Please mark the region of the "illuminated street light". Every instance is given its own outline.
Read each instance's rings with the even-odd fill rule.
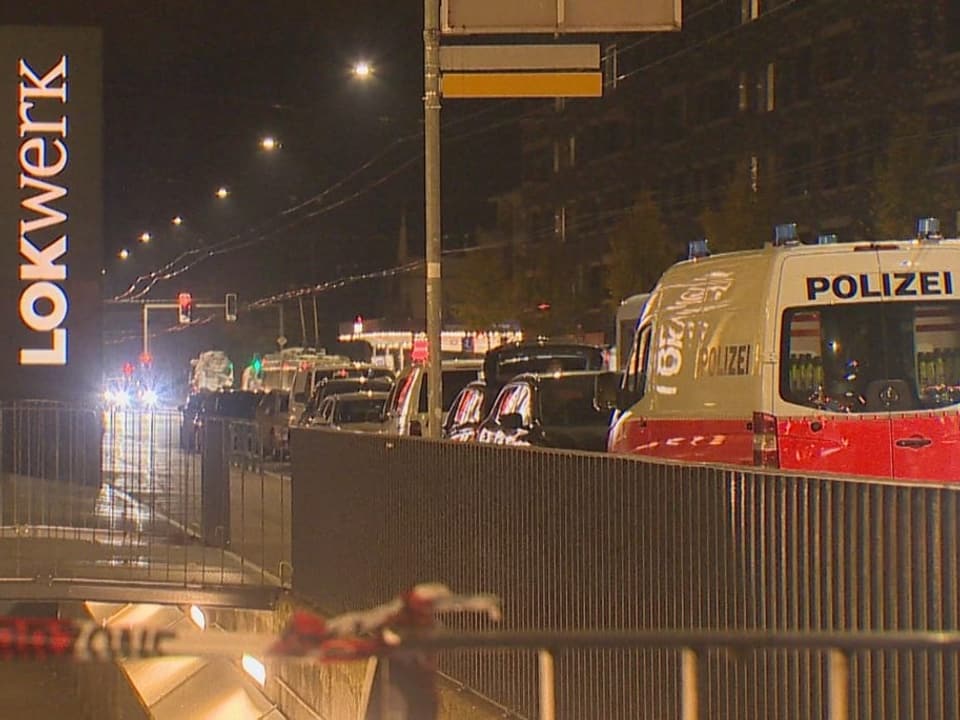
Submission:
[[[267,136],[262,138],[260,142],[260,147],[267,151],[272,151],[280,148],[281,144],[273,136]]]
[[[206,619],[205,614],[201,608],[195,605],[191,605],[189,609],[189,614],[191,619],[200,630],[204,630],[206,626]]]
[[[245,672],[258,682],[261,686],[265,686],[266,674],[266,670],[264,664],[258,659],[248,654],[244,653],[241,660],[241,665]]]
[[[229,194],[229,190],[225,187],[219,187],[215,193],[216,197],[220,199],[225,199]]]
[[[361,79],[366,79],[373,75],[373,67],[366,61],[359,61],[354,64],[352,71],[354,76]]]
[[[128,249],[124,248],[119,251],[118,256],[121,260],[126,260],[130,255],[130,253]]]
[[[152,235],[148,232],[143,232],[139,237],[140,243],[148,243],[152,240]]]
[[[183,222],[183,218],[181,216],[177,215],[172,219],[172,223],[177,226],[181,226]]]

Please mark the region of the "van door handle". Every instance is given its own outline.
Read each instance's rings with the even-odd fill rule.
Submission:
[[[933,440],[917,435],[906,438],[897,439],[895,443],[898,447],[909,448],[914,448],[918,449],[930,445]]]

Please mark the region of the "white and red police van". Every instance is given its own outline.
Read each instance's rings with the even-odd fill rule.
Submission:
[[[824,472],[898,480],[945,482],[960,481],[960,241],[935,238],[908,241],[770,247],[685,261],[666,270],[646,305],[618,395],[618,409],[607,443],[609,451],[682,460],[764,466],[811,473]]]

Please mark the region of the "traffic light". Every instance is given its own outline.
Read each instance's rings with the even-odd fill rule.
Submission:
[[[234,322],[237,320],[238,306],[238,295],[235,293],[226,293],[225,298],[225,322]]]
[[[192,322],[193,302],[191,293],[183,292],[178,294],[178,316],[180,324],[189,324]]]
[[[263,365],[261,357],[258,355],[254,355],[251,363],[251,367],[253,372],[258,377],[261,373]]]

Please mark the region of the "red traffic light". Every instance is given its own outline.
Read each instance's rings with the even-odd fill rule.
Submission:
[[[133,364],[129,362],[125,362],[122,369],[123,374],[128,377],[134,373],[134,368]]]
[[[193,301],[191,293],[185,292],[178,293],[178,312],[179,322],[182,324],[189,324],[192,320]]]

